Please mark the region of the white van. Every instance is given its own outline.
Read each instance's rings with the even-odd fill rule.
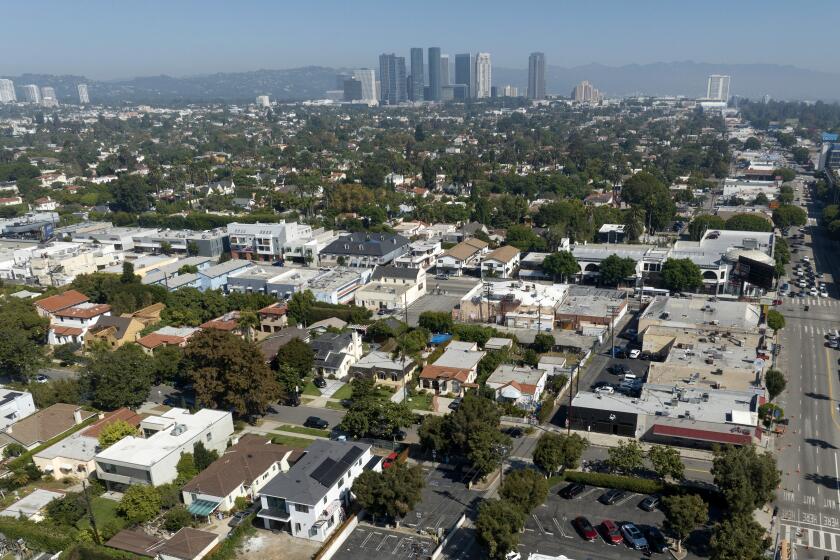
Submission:
[[[627,373],[629,374],[624,374],[622,378],[625,381],[632,381],[634,382],[638,380],[638,378],[635,374],[631,373]]]

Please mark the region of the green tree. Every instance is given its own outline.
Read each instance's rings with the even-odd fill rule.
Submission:
[[[568,435],[545,432],[539,438],[533,454],[534,463],[550,475],[566,469],[573,469],[578,467],[583,453],[589,444],[587,440],[577,434]]]
[[[27,451],[25,447],[20,444],[15,442],[11,442],[3,448],[3,457],[7,459],[10,458],[18,457]]]
[[[508,227],[505,240],[506,244],[517,248],[523,251],[539,251],[545,249],[545,240],[534,232],[533,229],[527,226],[517,224]]]
[[[765,529],[755,521],[751,514],[743,513],[723,520],[715,526],[710,540],[711,560],[759,560],[765,557],[764,551],[771,545],[765,537]]]
[[[506,476],[499,492],[501,498],[514,504],[521,509],[524,514],[528,515],[535,508],[546,501],[549,490],[548,480],[541,474],[532,468],[517,469]]]
[[[730,511],[736,514],[751,514],[754,509],[761,507],[771,500],[781,479],[775,458],[769,453],[758,453],[753,445],[737,447],[728,445],[715,451],[711,472],[716,485],[720,491]]]
[[[502,412],[501,408],[492,400],[468,393],[462,400],[458,409],[448,416],[449,426],[449,432],[451,436],[451,441],[454,449],[467,450],[470,435],[486,427],[498,429]]]
[[[200,470],[196,467],[194,455],[191,453],[181,453],[179,460],[176,467],[177,476],[175,482],[177,486],[182,486],[199,474]]]
[[[451,313],[449,312],[423,311],[420,315],[418,321],[419,327],[423,328],[432,333],[452,333],[453,321]]]
[[[756,214],[737,214],[725,220],[725,230],[764,232],[769,232],[773,231],[773,224],[762,215]]]
[[[203,442],[199,441],[195,443],[193,453],[195,466],[199,473],[203,471],[214,462],[219,459],[219,453],[215,449],[209,450],[204,446]]]
[[[380,473],[373,471],[365,471],[354,480],[352,490],[359,504],[374,516],[385,517],[398,521],[411,511],[420,500],[422,490],[425,485],[425,477],[420,465],[410,466],[395,462],[392,466]]]
[[[761,144],[759,140],[755,137],[751,136],[745,141],[743,146],[745,150],[749,150],[752,151],[761,149]]]
[[[98,437],[98,441],[100,449],[105,449],[127,436],[133,435],[137,435],[138,431],[136,427],[123,420],[119,419],[109,423],[102,428]]]
[[[796,172],[792,169],[788,168],[778,168],[773,171],[773,175],[777,176],[782,178],[783,182],[789,182],[794,180],[796,176]]]
[[[193,382],[198,402],[207,407],[232,411],[236,416],[261,415],[265,413],[270,403],[278,400],[280,396],[280,388],[274,374],[264,362],[262,355],[253,342],[246,341],[230,333],[216,330],[208,330],[200,332],[191,338],[184,352],[184,360],[188,378]]]
[[[708,516],[708,506],[698,494],[676,494],[664,498],[662,502],[662,509],[666,516],[665,525],[666,530],[673,534],[676,539],[678,553],[681,553],[682,542],[689,536],[694,529],[706,523]]]
[[[774,225],[779,228],[783,229],[792,226],[804,226],[807,222],[807,212],[802,207],[791,205],[782,205],[775,209],[772,216]]]
[[[501,466],[503,461],[509,454],[512,448],[512,442],[511,438],[494,427],[485,426],[469,435],[467,441],[466,456],[479,476],[483,478]]]
[[[632,207],[629,211],[625,213],[623,222],[625,238],[629,241],[633,242],[637,241],[644,231],[645,214],[644,209],[638,207]]]
[[[138,279],[134,272],[134,267],[131,262],[127,260],[123,262],[122,269],[122,273],[120,278],[120,282],[124,284],[128,284],[135,283]]]
[[[20,380],[26,380],[32,374],[44,363],[43,346],[49,325],[49,320],[39,316],[31,302],[17,298],[5,298],[0,304],[0,370],[7,374]]]
[[[517,506],[505,500],[489,499],[481,502],[476,522],[476,528],[479,539],[487,549],[489,558],[500,560],[504,559],[507,553],[515,549],[519,542],[519,533],[524,526],[525,516]]]
[[[618,257],[615,253],[602,260],[599,269],[601,283],[606,285],[615,286],[620,284],[635,274],[636,266],[636,262],[631,258],[624,258]]]
[[[552,334],[546,333],[539,333],[535,335],[534,342],[532,343],[532,347],[536,352],[540,353],[544,353],[548,352],[552,350],[556,343],[556,342]]]
[[[273,361],[272,366],[274,369],[278,369],[282,366],[287,366],[300,378],[307,376],[312,372],[314,361],[314,350],[305,342],[299,338],[295,338],[279,348],[276,356]]]
[[[316,301],[314,296],[310,290],[300,292],[295,292],[289,300],[287,307],[289,316],[295,320],[298,324],[307,325],[312,322],[312,310]]]
[[[768,327],[772,329],[775,333],[784,328],[785,326],[785,319],[783,315],[778,311],[772,309],[767,312],[766,316],[766,320]]]
[[[621,198],[632,206],[643,209],[645,217],[644,221],[653,230],[660,230],[668,226],[674,216],[676,209],[673,199],[667,186],[655,176],[650,173],[644,171],[635,174],[623,183],[621,193]]]
[[[58,403],[75,403],[82,402],[80,384],[78,379],[57,379],[46,383],[31,383],[28,387],[29,392],[32,393],[34,402],[37,407],[43,409]]]
[[[617,447],[611,447],[608,451],[608,455],[606,463],[610,471],[625,474],[629,474],[639,470],[644,466],[644,451],[640,443],[634,440],[628,440],[626,441],[620,441]]]
[[[176,532],[182,528],[191,526],[193,522],[193,517],[185,507],[179,505],[171,509],[165,513],[163,521],[163,528],[170,532]]]
[[[449,441],[447,430],[447,421],[446,417],[434,415],[425,415],[418,431],[418,436],[422,447],[427,450],[433,450],[439,453],[443,452],[447,449]]]
[[[55,524],[72,527],[83,518],[87,511],[84,500],[81,494],[77,492],[72,492],[65,495],[48,503],[46,510],[47,518]]]
[[[131,524],[138,524],[146,522],[157,516],[161,508],[161,498],[157,488],[151,485],[139,484],[135,484],[129,486],[124,493],[117,507],[117,512]]]
[[[152,359],[142,351],[140,346],[132,344],[119,347],[112,352],[104,349],[97,349],[81,373],[80,380],[82,386],[96,407],[107,410],[112,410],[122,407],[138,408],[147,399],[152,382],[151,373]]]
[[[724,220],[718,216],[714,215],[702,214],[692,220],[688,227],[689,239],[693,241],[698,241],[702,238],[706,231],[713,230],[720,230],[725,228],[726,224]]]
[[[765,374],[765,386],[768,392],[771,401],[773,400],[785,390],[786,386],[786,380],[782,372],[776,369],[770,369]]]
[[[664,284],[670,290],[674,292],[692,291],[701,287],[703,282],[700,268],[688,258],[680,259],[674,259],[670,258],[663,264],[661,273]]]
[[[679,452],[676,448],[659,445],[653,445],[648,451],[647,455],[653,467],[654,472],[663,480],[669,477],[675,480],[680,480],[684,478],[685,468]]]
[[[150,189],[141,176],[124,174],[108,185],[111,192],[112,200],[110,206],[113,211],[124,212],[135,214],[148,210],[151,205]]]
[[[580,267],[573,255],[567,251],[559,251],[546,256],[542,264],[542,270],[546,273],[552,276],[555,281],[567,281],[574,278],[580,271]]]

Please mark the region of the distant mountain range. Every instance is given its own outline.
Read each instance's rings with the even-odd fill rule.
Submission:
[[[840,75],[788,66],[768,64],[713,64],[685,61],[613,67],[593,64],[569,68],[550,66],[546,69],[547,92],[567,96],[576,83],[586,79],[605,94],[616,96],[635,94],[701,96],[705,94],[706,76],[716,73],[731,75],[731,94],[758,99],[767,93],[775,99],[818,100],[833,101],[840,100]],[[323,98],[326,91],[337,88],[336,75],[349,69],[310,66],[281,70],[262,70],[182,77],[160,76],[139,77],[127,80],[97,81],[80,76],[31,74],[8,76],[18,86],[30,83],[53,86],[60,101],[76,101],[76,83],[87,83],[92,102],[125,103],[239,102],[252,101],[256,95],[267,94],[274,100],[286,101]],[[527,83],[527,69],[493,67],[493,83],[498,86],[509,84],[518,86],[523,94]]]

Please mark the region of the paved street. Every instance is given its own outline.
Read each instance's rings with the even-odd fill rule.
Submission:
[[[782,349],[778,366],[786,375],[788,382],[787,391],[778,399],[790,421],[787,433],[776,439],[779,466],[782,471],[782,482],[777,501],[781,536],[795,544],[797,558],[840,558],[840,456],[840,418],[837,413],[840,400],[840,381],[837,376],[840,353],[825,346],[825,336],[829,330],[840,326],[840,301],[833,298],[787,298],[781,309],[786,318],[786,326],[780,334]],[[792,256],[795,261],[807,254],[813,254],[817,271],[838,277],[840,266],[836,258],[838,244],[825,238],[815,227],[812,236],[805,236],[811,247]],[[829,293],[837,297],[837,286],[829,285]],[[817,218],[817,212],[812,208],[810,217]]]
[[[294,407],[274,404],[273,409],[277,412],[266,414],[265,418],[294,425],[302,425],[309,416],[317,416],[329,422],[330,428],[337,426],[344,417],[345,412],[343,411],[326,408],[303,406]]]

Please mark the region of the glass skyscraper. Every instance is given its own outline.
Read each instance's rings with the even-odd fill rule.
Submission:
[[[441,79],[441,51],[439,47],[429,47],[428,52],[429,90],[430,95],[429,100],[438,101],[441,99],[441,88],[442,84]]]

